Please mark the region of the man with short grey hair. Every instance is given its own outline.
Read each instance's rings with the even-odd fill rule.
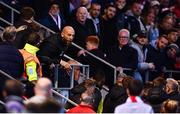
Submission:
[[[129,41],[130,35],[128,30],[126,29],[122,29],[119,31],[118,38],[118,45],[114,46],[115,47],[110,48],[107,54],[108,61],[112,64],[117,67],[117,68],[121,73],[123,70],[123,68],[128,68],[132,70],[130,71],[126,71],[123,73],[129,73],[127,74],[133,76],[133,69],[134,71],[137,67],[138,63],[138,57],[137,52],[134,48],[130,47],[128,43],[129,43]],[[112,82],[112,79],[110,79],[107,81],[111,80]]]

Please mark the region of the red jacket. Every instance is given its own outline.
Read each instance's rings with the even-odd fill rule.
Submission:
[[[79,105],[73,108],[66,112],[69,113],[96,113],[93,109],[93,107],[88,105]]]

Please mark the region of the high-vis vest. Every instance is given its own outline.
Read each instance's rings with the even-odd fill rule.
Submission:
[[[24,59],[24,67],[25,71],[24,69],[23,79],[27,80],[28,79],[29,81],[29,78],[26,72],[26,64],[32,61],[34,61],[36,64],[36,70],[38,78],[41,77],[42,77],[42,69],[39,61],[37,57],[34,55],[30,53],[23,49],[18,50],[20,51]]]

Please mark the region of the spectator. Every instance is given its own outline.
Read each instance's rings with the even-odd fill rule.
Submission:
[[[44,18],[42,18],[41,22],[40,20],[41,24],[42,24],[55,32],[57,32],[61,31],[65,24],[65,21],[60,11],[59,6],[60,5],[53,3],[55,4],[52,4],[49,10],[49,11],[48,15]]]
[[[176,69],[175,63],[176,64],[177,63],[176,59],[178,58],[177,55],[179,52],[179,47],[175,44],[174,43],[170,44],[167,48],[166,55],[168,61],[166,63],[166,68],[169,69],[173,69],[171,70]]]
[[[96,3],[92,3],[91,6],[90,11],[89,9],[89,14],[88,18],[92,20],[95,27],[96,33],[100,38],[101,36],[101,35],[100,32],[101,34],[100,25],[101,21],[99,17],[100,17],[100,12],[101,14],[100,10],[101,12],[101,5]]]
[[[179,85],[177,81],[172,78],[168,78],[167,80],[166,78],[166,82],[167,82],[165,87],[165,91],[168,95],[168,98],[172,100],[175,100],[179,102],[180,100],[179,87]]]
[[[122,72],[123,68],[129,68],[133,70],[135,70],[137,68],[138,62],[138,55],[136,50],[128,45],[129,40],[130,36],[130,34],[128,30],[126,29],[122,29],[119,31],[118,40],[119,45],[114,46],[109,49],[109,53],[107,54],[107,58],[111,64],[115,65]],[[130,74],[132,75],[134,71],[126,71],[123,73],[128,73],[130,76]],[[112,80],[112,79],[107,80],[109,81]]]
[[[91,35],[95,35],[96,34],[94,25],[92,21],[93,20],[87,19],[88,13],[87,9],[85,7],[81,7],[77,9],[76,15],[76,19],[72,21],[73,22],[69,25],[73,25],[72,26],[74,29],[76,34],[75,35],[74,42],[80,46],[83,47],[85,47],[85,38],[86,40],[87,36]]]
[[[26,107],[28,113],[64,113],[63,109],[62,109],[60,104],[58,102],[51,98],[49,98],[45,100],[41,103],[40,104],[30,103],[27,104]]]
[[[148,50],[146,62],[151,63],[153,63],[155,66],[155,70],[157,70],[157,72],[153,74],[153,71],[152,74],[150,75],[151,79],[156,78],[154,77],[160,74],[158,73],[162,73],[165,66],[166,60],[166,58],[165,53],[166,55],[165,48],[167,47],[168,43],[167,37],[166,35],[162,35],[160,36],[159,36],[157,40],[151,42],[149,46],[148,45]]]
[[[167,16],[169,15],[165,16],[159,24],[159,33],[160,35],[167,34],[169,31],[170,30],[174,27],[175,21],[174,17],[172,16]]]
[[[34,83],[36,83],[36,82],[40,76],[41,78],[42,76],[42,71],[40,63],[36,55],[36,52],[39,51],[39,48],[38,48],[40,44],[41,40],[40,41],[40,36],[36,33],[31,33],[27,38],[26,42],[28,42],[25,45],[24,49],[21,49],[20,51],[23,56],[24,60],[24,74],[22,78],[25,78],[23,79],[28,80]]]
[[[65,26],[62,31],[61,33],[55,34],[48,38],[44,40],[41,44],[39,48],[38,55],[41,63],[42,63],[46,64],[42,66],[43,72],[43,76],[50,78],[51,80],[55,80],[54,79],[52,72],[52,71],[54,64],[60,64],[64,67],[68,69],[70,68],[70,65],[66,62],[62,60],[62,58],[69,45],[70,45],[74,37],[74,33],[75,35],[74,29],[70,26]]]
[[[23,89],[23,85],[21,83],[14,80],[7,80],[5,86],[3,90],[3,95],[5,99],[6,107],[8,113],[20,113],[25,112],[25,107],[23,101],[23,93],[24,93]]]
[[[86,92],[82,93],[81,97],[80,101],[81,99],[80,105],[77,106],[69,110],[67,113],[95,113],[95,112],[92,107],[92,106],[94,99],[92,95],[90,94],[87,93],[89,92]]]
[[[179,113],[178,106],[179,108],[178,102],[174,100],[168,100],[164,101],[162,106],[161,107],[160,113]]]
[[[116,107],[114,113],[153,113],[153,109],[152,108],[150,105],[144,103],[139,96],[141,94],[143,87],[142,83],[138,80],[133,80],[131,81],[130,81],[129,85],[128,83],[127,93],[129,97],[127,98],[126,103],[123,104]]]
[[[124,28],[125,26],[125,20],[127,17],[127,15],[125,13],[127,9],[127,0],[115,0],[115,4],[117,12],[116,10],[117,27],[117,29],[118,31]]]
[[[138,2],[134,2],[131,8],[127,13],[128,17],[126,20],[125,27],[126,28],[130,31],[130,35],[133,36],[135,34],[139,33],[141,31],[146,31],[145,23],[144,22],[141,16],[142,10],[142,6],[143,8],[142,4],[141,4]]]
[[[96,76],[94,75],[99,72],[103,72],[104,70],[102,62],[92,57],[88,54],[87,55],[86,50],[83,50],[79,51],[77,60],[83,64],[89,64],[90,66],[90,77]],[[105,55],[99,48],[99,42],[100,42],[98,37],[96,36],[88,36],[86,40],[86,47],[87,51],[88,51],[99,57],[103,59],[105,59]]]
[[[15,46],[13,46],[12,42],[14,41],[16,37],[17,29],[13,26],[8,26],[10,27],[6,27],[3,32],[2,37],[2,41],[4,41],[0,43],[0,55],[1,53],[0,62],[0,69],[13,77],[13,78],[20,79],[23,73],[24,69],[24,62],[23,58],[21,54]],[[0,88],[0,94],[3,94],[2,93],[2,89],[7,78],[2,73],[0,76],[1,87]],[[2,95],[1,95],[0,99],[1,98],[2,99],[3,98]]]
[[[177,43],[178,38],[179,34],[178,36],[178,30],[174,29],[171,29],[168,33],[167,38],[168,36],[168,40],[170,44],[173,43]]]
[[[114,4],[108,4],[105,9],[104,12],[104,14],[102,16],[102,24],[100,24],[101,35],[103,35],[99,38],[101,38],[100,40],[102,43],[102,48],[105,53],[106,53],[109,47],[111,47],[116,44],[117,40],[117,36],[118,32],[116,26],[115,16],[116,14],[116,6],[115,8]]]
[[[25,26],[23,27],[27,28],[17,33],[17,37],[14,42],[14,45],[19,49],[25,48],[24,47],[26,42],[24,41],[26,41],[26,37],[31,33],[34,32],[38,32],[40,28],[37,24],[33,22],[34,17],[35,15],[35,11],[30,7],[23,7],[20,12],[21,13],[20,15],[20,19],[16,22],[15,23],[15,27],[17,28],[23,25]]]
[[[136,70],[134,75],[136,80],[137,79],[143,81],[143,78],[141,77],[145,77],[147,75],[147,71],[150,70],[151,70],[155,69],[155,65],[152,63],[148,63],[146,62],[146,58],[148,50],[146,44],[147,46],[148,41],[146,32],[145,31],[141,31],[141,32],[137,34],[136,38],[134,40],[134,44],[133,42],[131,46],[135,49],[137,50],[138,54],[138,65],[137,72]],[[146,79],[145,81],[147,81]]]
[[[103,113],[113,113],[116,106],[120,105],[121,104],[125,103],[125,102],[127,98],[128,97],[125,89],[122,84],[122,80],[126,78],[126,75],[125,74],[122,74],[118,75],[117,79],[117,83],[111,88],[110,88],[109,92],[106,96],[103,103]]]
[[[157,39],[159,35],[159,31],[157,27],[156,16],[154,12],[150,12],[150,10],[145,17],[145,22],[148,35],[149,42],[153,41],[151,40],[156,40]]]
[[[25,104],[34,103],[32,104],[37,104],[37,105],[42,103],[47,99],[52,97],[52,89],[51,91],[52,87],[52,82],[47,78],[40,78],[37,82],[34,88],[35,95],[26,101]]]

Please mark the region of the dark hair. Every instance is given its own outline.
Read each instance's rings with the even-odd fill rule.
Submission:
[[[7,96],[11,95],[20,96],[20,98],[23,94],[23,86],[20,84],[21,83],[13,80],[7,80],[4,87],[4,91],[6,92]]]
[[[107,8],[112,7],[116,8],[113,2],[110,3],[105,6],[105,9],[109,9]]]
[[[35,46],[39,43],[40,43],[40,36],[35,32],[33,32],[29,34],[26,41],[27,43],[32,45]]]
[[[128,85],[129,94],[133,96],[139,96],[141,93],[143,88],[143,84],[140,80],[136,80],[134,79],[133,81],[132,79]]]
[[[32,18],[35,14],[34,8],[33,10],[31,7],[23,7],[20,12],[21,12],[21,17],[26,20],[28,20]]]

